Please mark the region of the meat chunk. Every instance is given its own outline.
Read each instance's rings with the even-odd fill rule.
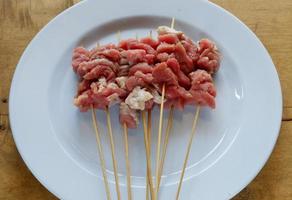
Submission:
[[[90,88],[91,81],[83,79],[78,85],[77,91],[77,95],[83,94],[82,93]]]
[[[79,111],[85,112],[89,110],[93,104],[94,101],[92,97],[92,92],[91,90],[87,90],[85,91],[81,94],[74,98],[74,105],[78,107],[81,110]]]
[[[128,49],[128,44],[134,42],[138,42],[138,40],[136,39],[129,38],[131,39],[122,40],[119,42],[118,47],[124,49],[124,50],[128,50],[129,48]]]
[[[72,65],[74,71],[76,72],[79,66],[82,62],[86,62],[89,61],[90,53],[89,51],[82,47],[78,47],[73,50]]]
[[[87,73],[89,72],[94,68],[99,65],[101,65],[106,66],[110,68],[114,71],[116,71],[117,68],[113,62],[105,58],[100,58],[86,62],[83,62],[79,64],[79,66],[77,70],[77,74],[81,77],[82,77]]]
[[[162,43],[157,47],[157,52],[160,53],[166,52],[167,53],[172,53],[174,52],[176,48],[174,44]]]
[[[190,79],[181,71],[180,66],[178,62],[175,58],[170,58],[167,60],[167,64],[177,76],[178,81],[179,85],[183,86],[184,88],[189,89],[190,85]]]
[[[138,115],[137,111],[130,108],[126,103],[122,102],[121,101],[120,107],[120,111],[119,115],[120,123],[122,124],[126,124],[128,128],[136,128],[138,124]]]
[[[190,38],[186,38],[185,40],[181,41],[181,42],[185,49],[187,54],[192,60],[194,65],[196,65],[197,61],[199,58],[199,54],[197,44],[193,42]]]
[[[186,51],[184,47],[181,43],[177,43],[175,47],[175,56],[181,65],[181,70],[186,74],[187,74],[194,70],[194,65],[192,59],[188,56]]]
[[[150,37],[143,37],[145,38],[141,38],[140,41],[142,43],[149,45],[153,48],[156,49],[159,43],[158,41]]]
[[[127,46],[128,49],[141,49],[145,50],[147,54],[156,54],[156,52],[154,48],[153,49],[150,45],[140,42],[136,41],[132,41],[128,43]]]
[[[164,62],[168,60],[169,56],[169,54],[167,53],[159,53],[157,56],[157,60],[160,62]]]
[[[216,90],[211,75],[206,72],[207,71],[201,70],[197,70],[194,72],[190,73],[191,85],[192,83],[191,89],[188,91],[191,93],[192,97],[188,100],[188,104],[194,104],[204,106],[208,106],[212,108],[215,108],[215,104]]]
[[[128,91],[132,91],[136,86],[146,87],[153,82],[153,75],[150,73],[144,74],[144,73],[140,71],[136,71],[134,75],[129,77],[127,81],[126,82],[126,87]]]
[[[121,55],[129,61],[127,62],[131,65],[136,64],[140,62],[143,62],[145,60],[146,52],[145,50],[141,49],[133,49],[129,50],[126,50],[121,52]]]
[[[145,58],[144,59],[146,63],[147,61],[147,63],[152,65],[153,64],[154,64],[156,57],[156,53],[155,55],[153,54],[146,54]]]
[[[101,77],[105,77],[108,81],[111,80],[116,77],[116,75],[114,71],[109,67],[104,65],[96,65],[92,70],[84,75],[83,78],[87,80],[99,79]]]
[[[165,33],[167,34],[159,35],[158,34],[158,38],[159,42],[164,43],[175,44],[179,42],[179,39],[177,35],[173,33]]]
[[[118,69],[117,77],[118,75],[118,77],[123,76],[128,76],[128,74],[130,67],[129,65],[120,65]]]
[[[178,85],[178,82],[177,77],[169,67],[168,67],[166,62],[161,62],[163,63],[156,64],[154,68],[152,73],[154,80],[154,82],[159,84],[174,85]]]
[[[130,76],[134,75],[137,71],[140,71],[144,73],[144,74],[148,73],[152,73],[153,69],[151,66],[146,63],[139,63],[135,65],[130,68],[128,75]]]
[[[90,59],[93,60],[97,58],[105,57],[111,60],[118,60],[119,56],[119,53],[118,48],[115,44],[109,43],[110,44],[103,45],[99,45],[94,48],[90,51]]]
[[[105,57],[113,61],[118,61],[120,58],[120,52],[118,50],[114,49],[106,49],[102,51],[96,52],[95,56],[96,58],[101,57]]]
[[[124,98],[126,94],[126,91],[120,88],[114,83],[108,83],[105,78],[101,77],[97,82],[91,82],[90,87],[79,94],[75,97],[74,102],[75,105],[80,108],[81,111],[87,111],[92,106],[95,108],[100,109],[104,109],[108,106],[121,102],[121,98]]]
[[[199,51],[198,49],[199,54],[199,58],[197,62],[197,64],[198,68],[206,70],[208,73],[213,74],[218,71],[220,63],[220,55],[216,46],[215,43],[207,39],[203,39],[199,41]]]

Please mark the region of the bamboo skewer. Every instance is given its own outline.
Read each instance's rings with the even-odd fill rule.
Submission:
[[[185,159],[184,161],[182,170],[179,183],[178,188],[176,195],[176,200],[180,199],[179,198],[180,190],[181,190],[182,182],[184,176],[185,170],[187,163],[190,151],[192,144],[193,139],[195,134],[195,131],[199,115],[200,111],[200,106],[198,106],[196,110],[196,111],[192,127],[191,132],[190,140],[189,141],[186,154]]]
[[[130,200],[132,199],[131,182],[131,178],[130,174],[131,174],[129,158],[129,153],[128,136],[128,128],[126,124],[124,122],[123,127],[124,136],[125,152],[126,167],[127,181],[127,186],[128,200]],[[119,30],[117,33],[117,38],[119,43],[121,39],[121,34]]]
[[[151,164],[150,154],[149,143],[149,139],[147,126],[146,121],[146,115],[145,111],[142,111],[142,117],[144,133],[144,137],[146,153],[147,168],[147,172],[148,176],[147,175],[148,182],[150,189],[150,195],[152,200],[155,200],[155,197],[153,189],[153,183],[152,179]]]
[[[104,155],[103,150],[100,139],[100,135],[98,129],[96,118],[95,110],[94,109],[92,105],[91,108],[92,114],[92,118],[93,126],[95,131],[96,139],[98,147],[99,156],[102,170],[103,178],[106,192],[107,200],[111,200],[111,197],[109,187],[107,176],[106,174],[105,163]]]
[[[166,155],[166,152],[169,140],[169,135],[172,128],[173,122],[173,112],[174,110],[173,105],[170,109],[168,119],[167,126],[166,130],[164,143],[163,145],[162,156],[159,169],[158,183],[158,187],[160,186],[161,178],[163,170],[164,163]]]
[[[110,140],[111,152],[113,165],[114,171],[115,180],[115,184],[117,195],[118,200],[120,200],[121,197],[120,196],[119,179],[117,169],[117,165],[115,155],[115,149],[113,135],[112,131],[110,115],[109,109],[110,108],[106,107],[106,112],[107,124],[108,132]]]
[[[162,89],[162,98],[160,108],[159,124],[158,135],[157,144],[156,161],[156,180],[155,195],[155,199],[157,199],[158,195],[158,189],[159,181],[158,183],[159,171],[160,150],[161,142],[162,129],[163,123],[163,112],[164,106],[165,88],[165,84],[163,84]]]
[[[125,150],[126,164],[127,180],[127,188],[128,196],[128,200],[131,200],[132,198],[131,185],[130,168],[129,158],[128,141],[128,129],[126,124],[124,122],[123,126],[124,136]]]
[[[149,150],[149,157],[151,157],[151,137],[152,121],[152,110],[150,110],[152,109],[148,110],[147,127],[148,140],[149,148],[148,146]],[[150,199],[149,198],[149,186],[148,177],[146,180],[146,200]],[[149,174],[146,175],[149,176]]]

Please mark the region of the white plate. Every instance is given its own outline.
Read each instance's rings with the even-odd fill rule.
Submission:
[[[282,110],[281,90],[277,73],[270,57],[264,47],[254,34],[239,20],[223,9],[209,2],[201,0],[167,1],[143,0],[105,1],[91,1],[87,0],[76,5],[60,14],[38,33],[26,49],[18,65],[13,79],[10,97],[10,117],[14,138],[19,151],[25,162],[37,179],[59,198],[66,199],[105,199],[105,194],[94,135],[91,122],[90,113],[80,113],[72,103],[76,88],[77,79],[70,66],[71,57],[73,48],[81,44],[89,48],[97,42],[104,43],[116,41],[116,32],[121,29],[123,38],[146,35],[158,25],[169,25],[172,17],[176,19],[175,27],[196,40],[205,37],[215,40],[223,56],[221,68],[215,79],[218,91],[217,108],[213,110],[206,108],[202,110],[181,193],[181,199],[227,199],[232,197],[247,185],[256,175],[264,165],[272,151],[278,135]],[[194,108],[190,107],[182,113],[177,111],[166,160],[160,195],[160,199],[174,199],[192,119]],[[134,199],[145,199],[145,157],[142,128],[131,131],[129,141],[133,180],[133,191]],[[121,129],[118,122],[117,107],[111,109],[116,144],[118,164],[123,199],[126,199],[126,186],[124,154]],[[102,138],[106,154],[107,166],[112,196],[116,199],[109,145],[106,137],[105,114],[98,110],[98,120],[103,134]],[[157,117],[158,111],[156,108],[154,116],[155,123],[153,130],[157,130]],[[153,150],[156,142],[156,136],[152,145]],[[153,163],[155,159],[152,155]]]

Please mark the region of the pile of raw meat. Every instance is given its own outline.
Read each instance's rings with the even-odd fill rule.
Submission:
[[[99,46],[89,51],[82,47],[75,48],[73,53],[72,64],[74,70],[80,78],[77,94],[74,100],[74,104],[82,111],[86,111],[92,107],[98,109],[104,109],[115,104],[120,104],[120,123],[125,124],[130,128],[136,128],[138,121],[138,112],[145,109],[152,109],[155,104],[161,104],[162,98],[161,99],[162,86],[165,85],[165,97],[164,102],[166,108],[174,107],[175,108],[183,109],[185,105],[193,105],[208,106],[215,109],[215,102],[216,90],[211,76],[218,70],[220,62],[220,56],[215,44],[211,41],[207,39],[202,39],[196,43],[188,38],[183,32],[164,26],[157,28],[158,40],[147,37],[139,39],[129,39],[120,41],[118,45],[110,44]]]

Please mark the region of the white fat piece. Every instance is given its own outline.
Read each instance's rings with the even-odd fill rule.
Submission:
[[[133,89],[133,90],[128,96],[125,101],[125,102],[131,109],[140,110],[144,110],[145,108],[145,102],[153,98],[153,97],[150,92],[145,91],[144,87],[142,90],[140,86],[138,86]]]
[[[126,87],[126,82],[128,78],[125,76],[120,76],[122,77],[118,77],[117,76],[116,81],[120,88],[125,89]]]
[[[104,90],[102,89],[104,89],[107,87],[107,83],[105,78],[103,77],[101,77],[98,81],[97,85],[98,83],[98,91],[96,92],[100,92]]]
[[[166,26],[160,26],[157,28],[157,32],[159,35],[170,34],[182,35],[183,33],[182,31],[178,31],[173,28]]]

